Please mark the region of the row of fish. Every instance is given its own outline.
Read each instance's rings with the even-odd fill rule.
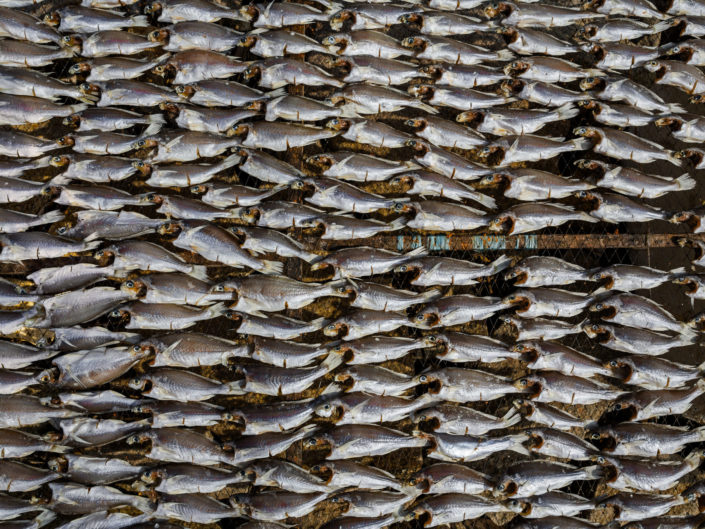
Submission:
[[[699,481],[705,430],[690,417],[705,388],[701,361],[674,362],[672,352],[700,349],[704,319],[694,308],[670,312],[652,298],[652,288],[703,299],[703,243],[695,236],[677,240],[696,251],[693,269],[664,270],[630,265],[583,266],[553,257],[474,259],[380,248],[376,235],[475,230],[519,234],[577,221],[580,230],[598,230],[603,223],[669,221],[700,234],[703,211],[687,199],[705,159],[702,116],[704,4],[673,0],[658,9],[646,0],[597,0],[579,9],[536,3],[429,0],[416,3],[267,3],[224,7],[206,0],[92,1],[61,7],[9,0],[0,7],[0,204],[0,266],[6,274],[0,282],[0,528],[101,529],[198,526],[231,527],[237,517],[246,529],[283,529],[291,524],[330,529],[382,529],[394,524],[447,525],[481,518],[523,529],[592,528],[612,521],[629,529],[700,526],[704,489]],[[687,92],[688,110],[661,97],[665,85]],[[675,209],[646,203],[672,193],[684,199]]]

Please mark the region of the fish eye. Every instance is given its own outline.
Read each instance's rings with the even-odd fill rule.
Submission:
[[[54,156],[51,161],[54,163],[60,163],[62,161],[62,157],[60,156]]]
[[[62,41],[66,43],[70,43],[72,41],[72,37],[73,36],[67,35],[63,37],[62,36]]]
[[[136,161],[136,165],[139,169],[140,168],[145,166],[145,163],[142,161],[138,161],[137,163]]]
[[[584,80],[588,83],[592,83],[595,82],[595,78],[593,77],[588,77]]]
[[[129,280],[125,282],[125,286],[128,288],[133,288],[134,286],[134,282],[131,280]]]
[[[599,456],[596,458],[596,462],[600,464],[605,464],[607,462],[605,458],[603,456]]]
[[[332,409],[331,405],[328,403],[324,405],[323,406],[323,410],[328,411]]]
[[[57,231],[58,234],[61,235],[65,234],[67,232],[67,228],[66,226],[62,226],[58,228]]]
[[[613,360],[609,362],[609,365],[612,367],[618,367],[619,363],[617,360]]]
[[[141,350],[141,346],[139,345],[134,345],[132,348],[133,351],[135,352],[139,352]]]
[[[217,285],[214,287],[214,291],[217,292],[224,292],[225,290],[225,289],[224,285]]]
[[[604,307],[603,303],[597,303],[596,302],[595,307],[597,310],[602,310]]]
[[[326,330],[336,330],[336,324],[334,323],[332,323],[326,326]]]
[[[434,335],[429,335],[427,338],[428,341],[431,342],[435,342],[437,341],[437,337]]]
[[[419,321],[424,321],[425,319],[425,318],[424,314],[418,314],[415,319]]]
[[[497,490],[501,492],[505,490],[506,487],[505,484],[500,484],[496,487],[497,489]]]
[[[519,380],[519,384],[522,386],[527,386],[528,384],[528,380],[524,378],[523,378]]]
[[[426,383],[428,380],[428,376],[424,374],[423,374],[419,376],[419,382],[424,383]]]
[[[313,437],[306,440],[306,444],[310,445],[308,446],[313,446],[317,445],[317,441],[315,437],[314,439]]]
[[[599,440],[601,436],[600,435],[599,433],[592,433],[590,436],[591,439],[595,440]]]
[[[408,267],[407,265],[401,265],[399,268],[400,272],[407,272],[409,268]]]
[[[90,90],[91,86],[89,83],[83,83],[80,85],[80,89],[85,91]]]
[[[520,63],[516,61],[515,61],[511,63],[511,68],[518,68],[520,67]]]
[[[339,286],[337,290],[338,292],[343,293],[347,291],[347,287],[345,286]]]
[[[146,143],[144,139],[140,140],[139,139],[137,143],[138,147],[143,147],[147,144]]]

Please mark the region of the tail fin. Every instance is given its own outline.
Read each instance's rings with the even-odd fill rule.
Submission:
[[[599,465],[592,466],[586,467],[582,469],[586,475],[586,479],[592,480],[593,479],[598,479],[602,478],[605,472],[604,468]]]
[[[88,108],[87,104],[82,103],[82,104],[69,105],[69,109],[74,113],[79,113]]]
[[[64,219],[64,215],[61,211],[57,210],[52,210],[38,217],[35,222],[38,222],[42,224],[48,224],[60,221]]]
[[[429,290],[420,294],[418,298],[418,303],[424,303],[432,301],[439,298],[443,295],[442,289],[440,287],[436,287]]]
[[[200,280],[209,281],[209,278],[207,272],[207,267],[203,265],[193,265],[191,271],[187,275],[195,278]]]
[[[599,219],[593,217],[587,213],[580,211],[582,212],[578,212],[580,218],[577,220],[586,221],[584,222],[594,223],[599,222]]]
[[[513,52],[510,50],[506,49],[502,49],[497,52],[497,56],[496,60],[499,61],[506,61],[511,60],[515,56]]]
[[[679,190],[690,190],[694,188],[696,184],[696,181],[686,173],[676,179],[675,181],[678,185]]]
[[[152,67],[160,65],[165,62],[171,57],[171,53],[166,53],[162,55],[153,59],[151,62]]]
[[[401,217],[396,219],[387,225],[387,228],[383,231],[395,231],[401,229],[405,227],[407,223],[407,219],[403,217]]]
[[[434,107],[428,104],[419,101],[414,107],[419,108],[431,114],[437,114],[438,110]]]
[[[589,150],[592,146],[592,140],[588,138],[580,137],[582,138],[575,138],[569,141],[576,150]]]
[[[45,508],[33,521],[35,522],[37,528],[40,528],[52,522],[56,518],[56,514],[52,511]]]
[[[241,161],[241,156],[238,154],[231,154],[219,163],[219,170],[229,168],[237,164]]]
[[[678,114],[687,112],[686,111],[681,105],[674,103],[668,103],[668,107],[671,113]]]
[[[579,111],[578,108],[574,107],[572,103],[567,103],[554,110],[556,115],[559,120],[563,120],[570,119],[578,115]]]
[[[503,254],[490,264],[490,266],[493,271],[493,275],[506,269],[511,266],[512,258],[508,256]]]
[[[696,469],[700,464],[705,456],[702,450],[695,450],[685,458],[685,463],[693,469]]]
[[[283,274],[284,265],[280,262],[276,261],[263,260],[262,263],[262,267],[260,270],[263,274],[270,275],[279,275]]]
[[[513,444],[506,449],[520,454],[527,455],[531,453],[523,444],[527,439],[527,436],[524,434],[514,434],[507,437]]]
[[[149,513],[154,511],[155,507],[153,503],[148,498],[139,496],[134,496],[132,500],[132,506],[144,513]]]
[[[131,22],[132,21],[131,27],[147,27],[150,25],[148,20],[146,16],[144,15],[137,15],[130,17]]]
[[[316,319],[309,322],[309,328],[316,330],[320,330],[322,328],[327,324],[329,320],[325,318],[321,317]]]
[[[354,109],[354,105],[349,104],[345,104],[338,108],[341,110],[341,117],[348,118],[359,118],[360,116]]]
[[[155,114],[154,116],[158,116],[162,118],[162,122],[154,121],[150,120],[150,123],[142,134],[146,136],[150,136],[158,133],[161,129],[165,123],[165,121],[161,115]],[[151,118],[153,116],[148,116]]]
[[[423,246],[414,249],[405,254],[404,255],[409,258],[418,257],[422,257],[428,255],[428,250]]]
[[[477,202],[487,208],[492,210],[496,209],[496,202],[493,198],[481,193],[477,192],[472,194],[469,198]]]
[[[522,420],[522,415],[518,412],[516,408],[512,407],[507,412],[501,419],[502,423],[503,423],[505,428],[512,426],[518,423]]]

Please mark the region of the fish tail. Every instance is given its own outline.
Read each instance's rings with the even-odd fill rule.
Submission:
[[[56,514],[52,511],[45,508],[33,521],[35,522],[37,528],[42,527],[52,522],[56,518]]]
[[[67,453],[74,449],[73,448],[69,446],[61,445],[52,445],[48,450],[53,453]]]
[[[96,249],[96,248],[102,244],[102,241],[98,240],[94,240],[89,242],[84,241],[84,245],[85,245],[84,251],[88,251]]]
[[[143,133],[144,136],[150,136],[155,134],[159,132],[165,123],[164,117],[159,114],[155,114],[154,116],[158,116],[161,118],[161,122],[155,121],[150,120],[150,123]],[[153,116],[149,116],[148,119],[152,117]]]
[[[599,465],[594,465],[592,466],[586,467],[582,469],[585,473],[587,480],[599,479],[603,477],[605,471],[603,467]]]
[[[516,408],[512,407],[507,412],[504,416],[501,417],[501,420],[505,427],[509,427],[514,425],[520,422],[522,418],[521,414],[517,410]]]
[[[129,18],[132,22],[132,27],[147,27],[150,25],[146,16],[144,15],[136,15]]]
[[[530,451],[522,444],[527,440],[527,436],[524,434],[515,434],[507,437],[507,439],[513,443],[513,445],[507,448],[507,449],[520,454],[526,455],[530,455]]]
[[[47,224],[51,223],[58,222],[64,219],[64,215],[61,211],[57,210],[53,210],[38,216],[37,221],[43,224]]]
[[[209,279],[207,272],[207,267],[203,265],[193,265],[191,271],[186,274],[190,276],[201,280],[208,281]]]
[[[686,111],[682,106],[676,103],[668,103],[668,107],[671,113],[675,113],[677,114],[681,113],[685,113]]]
[[[474,193],[471,199],[477,202],[487,208],[491,210],[496,209],[496,201],[491,197],[481,193]]]
[[[160,65],[165,62],[171,57],[171,53],[166,53],[159,56],[152,60],[151,65],[155,66]]]
[[[219,169],[224,169],[229,168],[237,164],[241,161],[241,156],[238,154],[231,154],[220,162]]]
[[[345,104],[338,108],[341,110],[341,117],[350,118],[359,118],[360,116],[355,110],[354,105],[350,104]]]
[[[693,469],[698,468],[703,460],[705,454],[702,449],[698,450],[696,449],[690,454],[685,459],[685,464]]]
[[[513,52],[510,50],[506,49],[502,49],[497,52],[497,56],[496,60],[500,61],[504,61],[511,60],[515,56]]]
[[[69,105],[70,110],[74,113],[79,113],[88,108],[88,104],[82,103],[80,104]]]
[[[493,275],[506,269],[510,267],[512,262],[512,258],[504,254],[503,254],[490,264],[490,267]]]
[[[415,106],[420,109],[425,111],[431,114],[437,114],[438,110],[434,107],[428,104],[422,102],[418,102]]]
[[[559,107],[554,111],[556,116],[559,120],[565,120],[570,119],[578,115],[579,111],[578,108],[574,107],[572,103],[570,102]]]
[[[412,258],[418,257],[422,257],[428,255],[428,250],[423,246],[414,249],[405,254],[405,257]]]
[[[278,261],[274,261],[264,260],[262,263],[262,267],[260,270],[263,274],[270,275],[282,275],[284,268],[284,264]]]
[[[580,211],[582,212],[579,212],[579,218],[576,220],[580,220],[585,222],[594,223],[599,222],[599,220],[585,212]]]
[[[321,317],[316,319],[309,322],[309,328],[311,328],[315,330],[318,330],[322,328],[330,321],[325,318]]]
[[[423,293],[419,297],[419,303],[424,303],[432,301],[441,297],[443,293],[440,287],[436,287],[429,290]]]
[[[675,182],[678,186],[678,190],[691,190],[696,186],[696,182],[689,174],[685,173],[676,179]]]
[[[145,513],[153,512],[155,508],[154,504],[146,497],[135,496],[132,502],[132,506],[141,511]]]
[[[425,442],[422,446],[427,447],[431,451],[435,450],[437,446],[437,443],[433,435],[419,430],[414,430],[411,435],[416,438]]]
[[[401,229],[405,227],[407,223],[407,219],[403,217],[401,217],[396,219],[387,225],[385,230],[383,231],[395,231]]]
[[[575,138],[569,141],[574,146],[574,150],[589,150],[592,146],[592,140],[589,138],[579,137],[581,138]]]

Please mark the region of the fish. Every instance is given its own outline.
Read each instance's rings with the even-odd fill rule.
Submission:
[[[463,112],[456,117],[456,121],[467,123],[479,132],[497,135],[512,135],[531,134],[538,131],[548,124],[573,118],[578,115],[579,111],[572,103],[567,103],[553,110],[542,109],[538,110],[526,110],[498,108],[482,109]]]
[[[428,387],[429,391],[439,400],[462,403],[494,400],[510,394],[526,391],[513,386],[510,379],[484,371],[457,367],[445,367],[417,375],[414,379],[418,384]]]
[[[377,5],[372,3],[368,5],[342,9],[331,15],[329,19],[329,24],[334,31],[340,31],[344,24],[351,21],[349,30],[370,29],[384,29],[385,27],[396,23],[406,16],[420,12],[420,8],[410,8],[392,5],[381,4]]]
[[[100,97],[96,104],[99,107],[123,106],[127,105],[132,106],[155,107],[164,102],[178,103],[180,99],[178,95],[172,91],[151,83],[129,79],[120,78],[101,81],[93,81],[79,85],[82,93],[99,93]]]
[[[396,86],[405,84],[413,79],[428,76],[419,69],[416,65],[411,62],[365,55],[354,55],[352,56],[340,56],[333,62],[334,66],[344,69],[345,73],[343,80],[347,83],[358,83],[362,82],[384,86]]]
[[[281,489],[299,493],[322,492],[329,492],[330,488],[323,480],[299,466],[286,461],[272,459],[253,462],[248,465],[244,472],[247,477],[253,476],[252,483],[256,486],[268,486],[281,488]]]
[[[276,122],[267,122],[260,121],[252,123],[239,123],[227,132],[227,136],[235,136],[234,141],[240,143],[240,138],[242,146],[256,149],[264,148],[276,151],[285,151],[290,148],[301,147],[337,136],[337,132],[329,129],[316,127],[311,125]]]
[[[613,323],[632,327],[657,331],[670,331],[683,333],[688,335],[693,333],[693,329],[689,324],[677,321],[674,316],[663,308],[657,303],[642,296],[629,293],[622,293],[613,295],[590,306],[590,312],[606,312],[601,317]]]
[[[108,56],[113,54],[126,55],[132,55],[137,54],[149,49],[160,46],[159,42],[153,42],[139,35],[125,31],[119,30],[104,30],[95,32],[88,36],[68,35],[62,38],[62,45],[77,47],[80,51],[80,55],[87,58]]]
[[[425,201],[409,203],[409,207],[416,215],[405,224],[409,227],[424,231],[458,231],[473,230],[488,225],[489,219],[484,211],[469,206],[453,204],[438,200],[423,200]]]
[[[324,403],[316,407],[315,413],[320,417],[331,418],[336,425],[353,424],[374,424],[388,422],[396,422],[404,419],[417,410],[427,406],[436,399],[429,393],[415,399],[411,399],[390,395],[374,395],[357,391],[327,398]]]
[[[123,493],[117,488],[106,486],[87,487],[79,484],[63,483],[49,483],[50,499],[46,505],[55,512],[66,515],[85,514],[106,509],[129,506],[133,507],[143,512],[151,512],[153,509],[148,498]]]
[[[362,392],[369,395],[392,396],[399,396],[404,394],[417,385],[412,379],[412,376],[404,374],[379,366],[358,365],[356,366],[349,366],[334,375],[334,380],[341,384],[346,391]]]
[[[436,348],[440,346],[440,350],[435,353],[444,361],[456,363],[479,361],[486,363],[500,362],[512,358],[518,359],[521,355],[512,352],[507,344],[499,340],[485,336],[446,331],[440,333],[428,335],[423,338],[426,346]]]
[[[218,425],[221,421],[230,421],[229,415],[222,407],[202,402],[188,402],[149,400],[145,399],[139,404],[130,408],[133,413],[144,413],[151,417],[151,424],[153,428],[187,427],[201,427]]]
[[[580,88],[584,91],[592,90],[592,94],[602,100],[617,102],[623,101],[644,111],[654,111],[664,113],[681,113],[685,111],[680,105],[673,103],[667,103],[658,95],[641,84],[629,79],[617,76],[611,77],[596,76],[583,78],[580,82]]]
[[[348,459],[366,456],[386,455],[400,449],[422,447],[428,444],[426,440],[411,436],[399,431],[376,425],[357,425],[351,424],[336,427],[330,431],[313,435],[304,442],[305,447],[325,448],[329,451],[326,459],[333,460]]]
[[[0,489],[4,492],[27,492],[35,490],[61,477],[59,474],[22,463],[4,460],[0,460]]]
[[[67,5],[45,15],[41,20],[46,24],[57,29],[60,33],[69,33],[88,34],[94,31],[116,30],[124,28],[147,27],[148,23],[147,18],[142,15],[125,16],[121,13],[104,9],[96,9],[80,5]]]
[[[603,323],[586,323],[583,328],[584,332],[590,337],[596,339],[603,345],[613,350],[635,354],[663,355],[672,349],[688,346],[699,342],[698,337],[693,335],[679,334],[673,336],[644,329],[620,326],[614,326]]]
[[[308,322],[282,316],[278,315],[255,315],[228,310],[223,313],[226,318],[236,323],[236,329],[240,334],[287,340],[291,340],[300,337],[301,335],[318,331],[326,326],[329,321],[324,318],[318,318]]]
[[[528,455],[528,451],[523,443],[526,437],[522,434],[512,434],[499,437],[480,437],[469,435],[455,435],[436,432],[432,433],[414,432],[415,435],[429,441],[428,457],[444,461],[467,462],[482,460],[494,453],[501,451],[509,451],[521,454]]]
[[[416,129],[415,133],[416,135],[429,141],[438,147],[446,147],[470,150],[478,146],[487,143],[487,139],[481,134],[473,130],[455,123],[451,121],[433,116],[425,116],[427,117],[407,120],[405,124]],[[462,122],[461,118],[455,121]]]
[[[672,151],[667,150],[657,143],[639,137],[631,133],[609,129],[602,129],[595,127],[577,127],[572,133],[593,140],[593,151],[620,160],[628,159],[640,163],[649,163],[659,160],[668,161],[680,167],[681,161],[674,156]]]
[[[409,320],[413,326],[423,329],[430,329],[434,327],[459,325],[473,321],[478,321],[486,319],[492,316],[497,312],[511,306],[508,302],[496,297],[478,297],[468,294],[460,294],[442,298],[426,304],[424,308]]]
[[[528,497],[549,492],[553,490],[560,489],[578,480],[593,480],[600,479],[604,474],[604,469],[598,465],[579,468],[565,463],[538,459],[540,460],[527,461],[516,463],[511,466],[498,477],[494,490],[494,494],[509,497]]]
[[[704,434],[701,428],[692,429],[682,428],[651,423],[643,423],[627,422],[612,426],[601,426],[593,429],[588,437],[592,443],[611,455],[620,456],[656,457],[678,453],[687,444],[700,441]]]
[[[140,114],[122,109],[104,108],[85,108],[65,117],[61,123],[79,131],[93,130],[97,129],[108,130],[121,130],[137,125],[147,125],[144,135],[149,135],[157,132],[165,123],[164,117],[160,114],[150,114],[144,116]]]
[[[504,280],[516,279],[514,284],[527,288],[559,286],[568,285],[578,281],[587,281],[590,272],[578,265],[555,257],[547,256],[531,256],[524,258],[504,273]]]
[[[318,177],[304,179],[291,184],[292,189],[308,192],[312,190],[313,194],[304,198],[305,201],[319,207],[334,209],[342,213],[371,213],[381,210],[391,209],[395,211],[399,209],[404,210],[408,198],[389,199],[381,195],[366,192],[353,185],[333,178]]]
[[[523,430],[521,433],[527,436],[527,444],[530,451],[539,455],[574,461],[586,461],[600,452],[593,445],[579,437],[571,433],[551,428],[538,427]]]
[[[31,68],[46,66],[52,64],[55,60],[66,59],[74,56],[74,50],[69,48],[64,48],[11,39],[3,39],[0,43],[0,65],[16,68],[26,67]]]
[[[42,402],[46,405],[56,405],[67,406],[87,412],[103,412],[112,410],[119,411],[125,411],[140,403],[137,399],[129,398],[116,391],[110,390],[96,391],[72,392],[62,392],[57,395],[43,398]]]
[[[302,399],[294,401],[279,402],[272,404],[240,407],[229,412],[229,418],[235,422],[244,435],[255,436],[249,438],[256,440],[256,436],[260,436],[264,434],[272,434],[271,440],[278,448],[279,444],[277,436],[283,432],[289,432],[300,427],[314,416],[314,404],[312,399]],[[241,440],[246,443],[258,454],[268,448],[266,442],[263,449],[258,451],[255,441]],[[268,457],[267,452],[254,458]],[[304,427],[300,431],[308,432],[308,427]],[[285,442],[291,436],[287,433],[284,440]],[[296,441],[299,437],[294,437],[292,443]]]
[[[478,495],[493,487],[490,476],[483,474],[458,463],[447,463],[443,462],[433,464],[423,468],[411,477],[410,484],[427,494],[446,494],[450,493]]]
[[[75,154],[52,156],[49,162],[51,166],[63,169],[58,178],[58,182],[77,180],[94,183],[108,183],[124,180],[132,176],[143,167],[140,162],[127,158],[105,155],[73,153]]]
[[[614,71],[617,70],[630,70],[645,64],[657,58],[662,54],[658,47],[640,46],[622,43],[587,43],[580,46],[583,52],[589,53],[592,57],[594,64],[598,69]]]
[[[230,485],[250,481],[243,470],[229,470],[199,466],[183,463],[173,463],[146,470],[140,475],[140,479],[158,492],[171,495],[176,494],[206,494],[218,492]]]
[[[412,12],[398,17],[398,21],[412,28],[417,30],[422,34],[436,36],[452,36],[484,31],[489,32],[493,24],[473,17],[461,15],[453,13],[436,13]]]
[[[361,115],[374,115],[384,112],[395,112],[407,107],[418,108],[430,114],[437,114],[438,110],[434,106],[419,101],[415,98],[400,90],[384,86],[374,85],[369,85],[365,83],[353,83],[334,93],[330,97],[330,101],[334,104],[345,103],[350,110]]]
[[[329,350],[329,354],[337,354],[344,355],[348,366],[370,364],[402,358],[412,351],[426,346],[419,340],[401,337],[395,337],[383,335],[372,335],[361,338],[355,340],[347,341],[332,346]]]
[[[611,488],[619,490],[651,492],[665,491],[676,485],[680,479],[694,470],[699,466],[704,457],[701,451],[695,450],[681,461],[673,461],[659,462],[628,459],[623,457],[595,456],[594,460],[599,464],[605,466]]]
[[[671,25],[670,21],[660,21],[652,24],[631,18],[623,17],[605,20],[600,24],[587,24],[578,30],[578,36],[594,42],[612,42],[629,41],[634,40],[646,35],[650,35],[660,33],[668,29]]]
[[[539,518],[554,517],[575,516],[584,511],[594,508],[595,501],[577,495],[559,491],[552,491],[540,495],[527,498],[509,500],[507,504],[510,509],[520,513],[523,518]]]
[[[330,502],[337,506],[342,506],[343,514],[348,516],[360,518],[372,518],[382,516],[401,511],[404,506],[412,502],[414,497],[402,492],[395,492],[354,490],[352,491],[339,493],[329,498]]]
[[[221,446],[205,436],[185,428],[161,428],[146,430],[128,437],[127,444],[132,445],[148,442],[150,443],[150,449],[146,456],[156,461],[179,463],[189,463],[204,466],[213,466],[223,463],[227,464],[232,458]],[[142,473],[147,467],[136,469],[135,477]]]
[[[230,228],[236,236],[245,238],[244,243],[240,244],[242,248],[253,252],[259,252],[270,253],[285,257],[295,257],[310,263],[319,258],[318,254],[306,250],[301,243],[282,233],[272,229],[240,226]],[[305,225],[305,220],[301,225]]]
[[[347,151],[340,151],[336,152],[318,154],[308,157],[306,162],[321,169],[323,176],[354,182],[365,182],[384,181],[397,174],[419,168],[417,164],[410,162],[396,162],[363,154]]]
[[[0,94],[0,124],[5,125],[23,125],[43,123],[53,118],[68,116],[75,112],[80,112],[86,109],[87,105],[83,103],[72,105],[59,105],[47,100],[37,97],[16,95]]]
[[[237,83],[219,82],[209,81],[229,77],[246,69],[247,64],[239,61],[227,55],[213,51],[201,49],[197,50],[186,50],[175,53],[154,67],[152,72],[162,77],[170,79],[175,86],[176,93],[182,98],[187,99],[193,103],[209,106],[225,106],[223,101],[210,104],[209,97],[216,100],[226,98],[228,90],[242,86]]]
[[[703,85],[705,82],[705,76],[700,69],[693,65],[680,62],[681,61],[656,60],[652,60],[644,64],[644,68],[649,71],[656,74],[655,84],[673,86],[691,95],[697,95],[705,93],[705,89]]]
[[[364,29],[349,32],[337,33],[325,37],[322,41],[322,45],[327,49],[328,53],[347,56],[365,55],[374,56],[379,58],[392,59],[402,56],[412,55],[412,52],[404,47],[394,38],[378,31]]]
[[[20,458],[29,456],[36,452],[46,452],[59,454],[71,451],[69,447],[47,440],[39,436],[14,429],[2,429],[0,432],[0,459]],[[0,514],[4,510],[0,509]]]
[[[647,222],[655,220],[665,220],[669,217],[669,213],[654,207],[643,204],[623,196],[609,193],[601,194],[589,189],[589,191],[579,191],[574,195],[578,198],[585,199],[591,201],[594,208],[589,213],[591,216],[603,221],[612,223],[625,222]]]
[[[158,505],[152,516],[161,518],[165,518],[179,520],[189,523],[196,523],[207,524],[229,518],[234,518],[241,515],[239,510],[230,508],[221,502],[213,498],[199,494],[189,494],[167,495],[165,494],[160,496]]]
[[[421,59],[467,65],[474,65],[486,61],[495,61],[499,62],[508,60],[514,57],[514,53],[508,49],[501,49],[497,51],[491,51],[484,48],[445,37],[426,34],[422,36],[407,37],[401,41],[401,46],[413,50],[415,57]]]
[[[605,364],[612,372],[612,376],[620,379],[627,384],[639,386],[646,389],[661,389],[682,387],[701,376],[701,366],[691,366],[684,364],[676,363],[654,356],[643,356],[637,355],[633,357],[624,357],[613,359]]]
[[[478,192],[468,185],[431,171],[420,170],[393,177],[390,182],[395,186],[411,186],[405,193],[412,194],[435,197],[440,197],[458,201],[465,199],[475,201],[491,209],[496,208],[496,202],[493,198]]]
[[[310,468],[311,473],[324,479],[330,490],[336,490],[345,489],[351,487],[363,487],[369,490],[379,490],[387,488],[395,490],[403,490],[404,486],[390,473],[371,466],[366,466],[356,462],[342,459],[343,460],[328,460]]]
[[[490,173],[492,169],[470,161],[464,157],[441,148],[436,147],[420,140],[407,140],[406,146],[411,147],[416,151],[415,160],[421,165],[448,178],[462,180],[476,180],[485,175]]]
[[[25,213],[4,209],[0,209],[0,233],[13,233],[24,232],[34,227],[59,222],[64,219],[64,214],[58,210],[54,210],[41,214],[34,215],[34,214]]]
[[[520,398],[513,401],[513,407],[517,409],[522,416],[537,424],[565,431],[569,431],[572,428],[582,428],[586,427],[588,423],[577,418],[565,411],[543,403],[536,402],[526,399]]]
[[[529,318],[548,316],[559,318],[568,318],[579,315],[591,304],[596,300],[593,296],[578,292],[572,292],[561,289],[537,287],[533,288],[521,288],[506,296],[502,300],[507,306],[512,305],[516,306],[516,313],[522,317]]]
[[[574,45],[570,43],[552,36],[541,31],[525,28],[500,27],[494,31],[506,37],[508,42],[507,47],[514,52],[522,55],[543,54],[541,55],[560,56],[577,52],[578,48]]]
[[[454,493],[446,493],[433,496],[422,500],[414,505],[413,511],[417,517],[421,518],[424,527],[433,527],[455,523],[460,523],[478,518],[489,513],[501,513],[509,511],[507,507],[501,503],[479,496]]]
[[[591,95],[569,90],[541,80],[534,80],[516,79],[512,78],[501,81],[500,90],[507,97],[517,96],[519,98],[527,100],[531,102],[553,108],[558,108],[564,105],[577,103],[581,101],[593,99]],[[505,78],[510,76],[506,74]]]
[[[505,74],[511,77],[529,81],[539,81],[546,83],[570,82],[576,80],[589,78],[592,76],[598,77],[604,74],[599,69],[583,68],[575,63],[562,59],[552,57],[536,56],[532,56],[513,61],[504,67]]]
[[[510,26],[534,28],[541,28],[562,27],[597,18],[605,18],[604,14],[592,11],[582,11],[576,8],[537,4],[515,3],[507,1],[489,3],[483,8],[484,15],[488,18],[500,17],[503,25]]]
[[[561,225],[570,221],[579,221],[593,223],[598,222],[598,219],[582,211],[577,211],[571,207],[561,204],[546,202],[533,202],[516,205],[506,210],[489,221],[489,231],[504,232],[509,235],[527,233],[548,227]]]
[[[692,386],[682,389],[652,390],[639,390],[623,395],[608,407],[600,422],[607,423],[615,418],[631,421],[641,421],[665,415],[678,415],[687,412],[696,398],[705,392],[705,383],[700,379]]]
[[[546,370],[557,371],[569,376],[577,376],[585,378],[591,378],[597,375],[609,376],[611,373],[610,369],[602,365],[598,359],[557,342],[537,340],[516,343],[508,349],[512,352],[520,354],[520,358],[527,363],[527,367],[536,370]]]
[[[49,460],[47,465],[50,470],[60,473],[74,482],[91,485],[104,485],[136,478],[149,467],[141,465],[133,465],[122,459],[84,456],[67,453]]]
[[[235,372],[240,375],[244,376],[244,379],[232,383],[245,392],[276,396],[295,394],[301,393],[310,387],[315,382],[343,363],[343,358],[337,355],[331,355],[325,359],[318,365],[313,367],[293,368],[283,368],[275,366],[252,365],[248,366],[240,365],[236,367]]]
[[[265,88],[277,89],[290,84],[302,84],[310,86],[333,86],[339,88],[346,84],[329,75],[326,71],[319,67],[305,62],[287,57],[280,58],[270,58],[250,64],[243,73],[244,80],[255,79],[260,87]]]
[[[494,68],[483,65],[466,65],[442,63],[425,65],[420,67],[419,71],[424,74],[431,76],[437,83],[462,88],[466,87],[471,88],[476,88],[480,86],[487,86],[496,83],[500,83],[509,77],[500,69]]]
[[[502,167],[515,163],[531,161],[538,161],[552,158],[566,152],[581,151],[589,148],[590,143],[584,139],[578,138],[566,141],[561,137],[548,138],[536,135],[523,134],[516,136],[504,136],[478,149],[478,156],[484,159],[494,156],[498,157],[497,162],[493,164]]]
[[[163,51],[176,52],[194,49],[209,50],[219,52],[225,52],[235,47],[241,38],[242,33],[216,23],[197,20],[195,21],[183,21],[152,31],[147,35],[150,41],[160,43]]]
[[[410,284],[417,286],[452,285],[471,285],[477,283],[476,279],[493,275],[511,266],[511,258],[505,255],[501,255],[494,261],[487,264],[475,263],[468,261],[446,257],[424,256],[411,260],[393,269],[397,273],[412,273],[412,278]]]
[[[576,324],[565,322],[561,320],[555,320],[543,318],[526,319],[508,315],[500,315],[500,320],[514,327],[517,331],[517,341],[521,341],[538,339],[543,340],[556,340],[568,335],[579,333],[583,331],[583,322]]]
[[[145,6],[144,11],[146,15],[156,16],[158,22],[169,22],[173,23],[183,21],[190,21],[195,20],[207,22],[216,22],[223,19],[238,21],[247,21],[239,10],[230,9],[213,3],[206,0],[173,0],[169,2],[158,0],[150,3]]]
[[[168,58],[168,53],[151,60],[147,59],[143,60],[119,56],[99,57],[75,63],[69,67],[68,72],[73,75],[88,74],[84,81],[78,88],[81,94],[82,100],[97,101],[102,97],[100,85],[95,83],[135,79],[158,66]],[[113,83],[103,88],[112,89],[112,93],[105,93],[105,106],[109,106],[114,100],[116,105],[124,99],[129,102],[130,90],[145,101],[155,103],[161,100],[173,100],[172,94],[167,91],[161,91],[156,85],[148,84],[139,84],[127,85],[123,83]]]
[[[200,321],[216,318],[222,315],[225,308],[224,304],[220,303],[200,309],[188,306],[170,303],[144,303],[140,301],[136,301],[112,310],[107,316],[114,321],[124,323],[124,329],[182,330],[188,328]]]
[[[402,312],[384,311],[358,308],[344,315],[329,323],[323,329],[324,334],[329,337],[338,337],[345,341],[353,340],[374,334],[392,331],[404,325],[409,324],[406,314]]]
[[[449,107],[456,110],[467,111],[495,107],[513,102],[516,98],[499,94],[483,92],[477,90],[468,88],[426,84],[419,84],[408,87],[408,92],[420,100],[422,100],[431,105],[436,106]]]
[[[616,513],[615,520],[622,521],[635,521],[642,520],[645,514],[649,519],[665,514],[673,507],[681,504],[685,501],[683,496],[638,493],[618,492],[616,494],[600,499],[596,505],[597,509],[607,508],[611,507]]]
[[[273,491],[254,494],[235,494],[229,500],[231,505],[240,516],[244,514],[256,520],[265,521],[277,521],[292,517],[302,517],[313,511],[317,505],[327,498],[328,493],[322,492],[301,493],[284,491]]]
[[[379,233],[395,231],[403,228],[407,222],[404,217],[400,217],[389,223],[386,223],[372,219],[359,219],[350,214],[340,215],[322,215],[301,221],[301,227],[318,231],[323,230],[320,238],[324,240],[336,240],[363,239],[374,236]],[[310,259],[306,260],[310,262],[317,260],[319,256],[312,254]]]
[[[593,100],[578,101],[578,106],[582,109],[590,111],[597,122],[610,126],[625,127],[639,127],[648,125],[653,122],[658,122],[657,118],[649,112],[645,111],[626,105],[615,104],[611,105]]]
[[[330,11],[321,12],[307,5],[287,2],[276,4],[269,3],[251,4],[240,8],[241,13],[245,19],[253,23],[253,27],[280,28],[280,27],[328,21],[331,15]]]
[[[523,377],[514,382],[514,386],[518,391],[530,394],[530,399],[538,402],[574,404],[592,404],[602,401],[615,399],[628,393],[627,392],[614,388],[607,384],[575,376],[569,376],[555,371],[546,371]]]
[[[427,254],[428,250],[424,247],[419,247],[404,254],[400,254],[387,250],[364,247],[339,250],[324,257],[313,263],[311,267],[312,271],[323,269],[333,269],[334,275],[332,279],[366,277],[371,275],[382,274],[392,270],[401,263]]]

